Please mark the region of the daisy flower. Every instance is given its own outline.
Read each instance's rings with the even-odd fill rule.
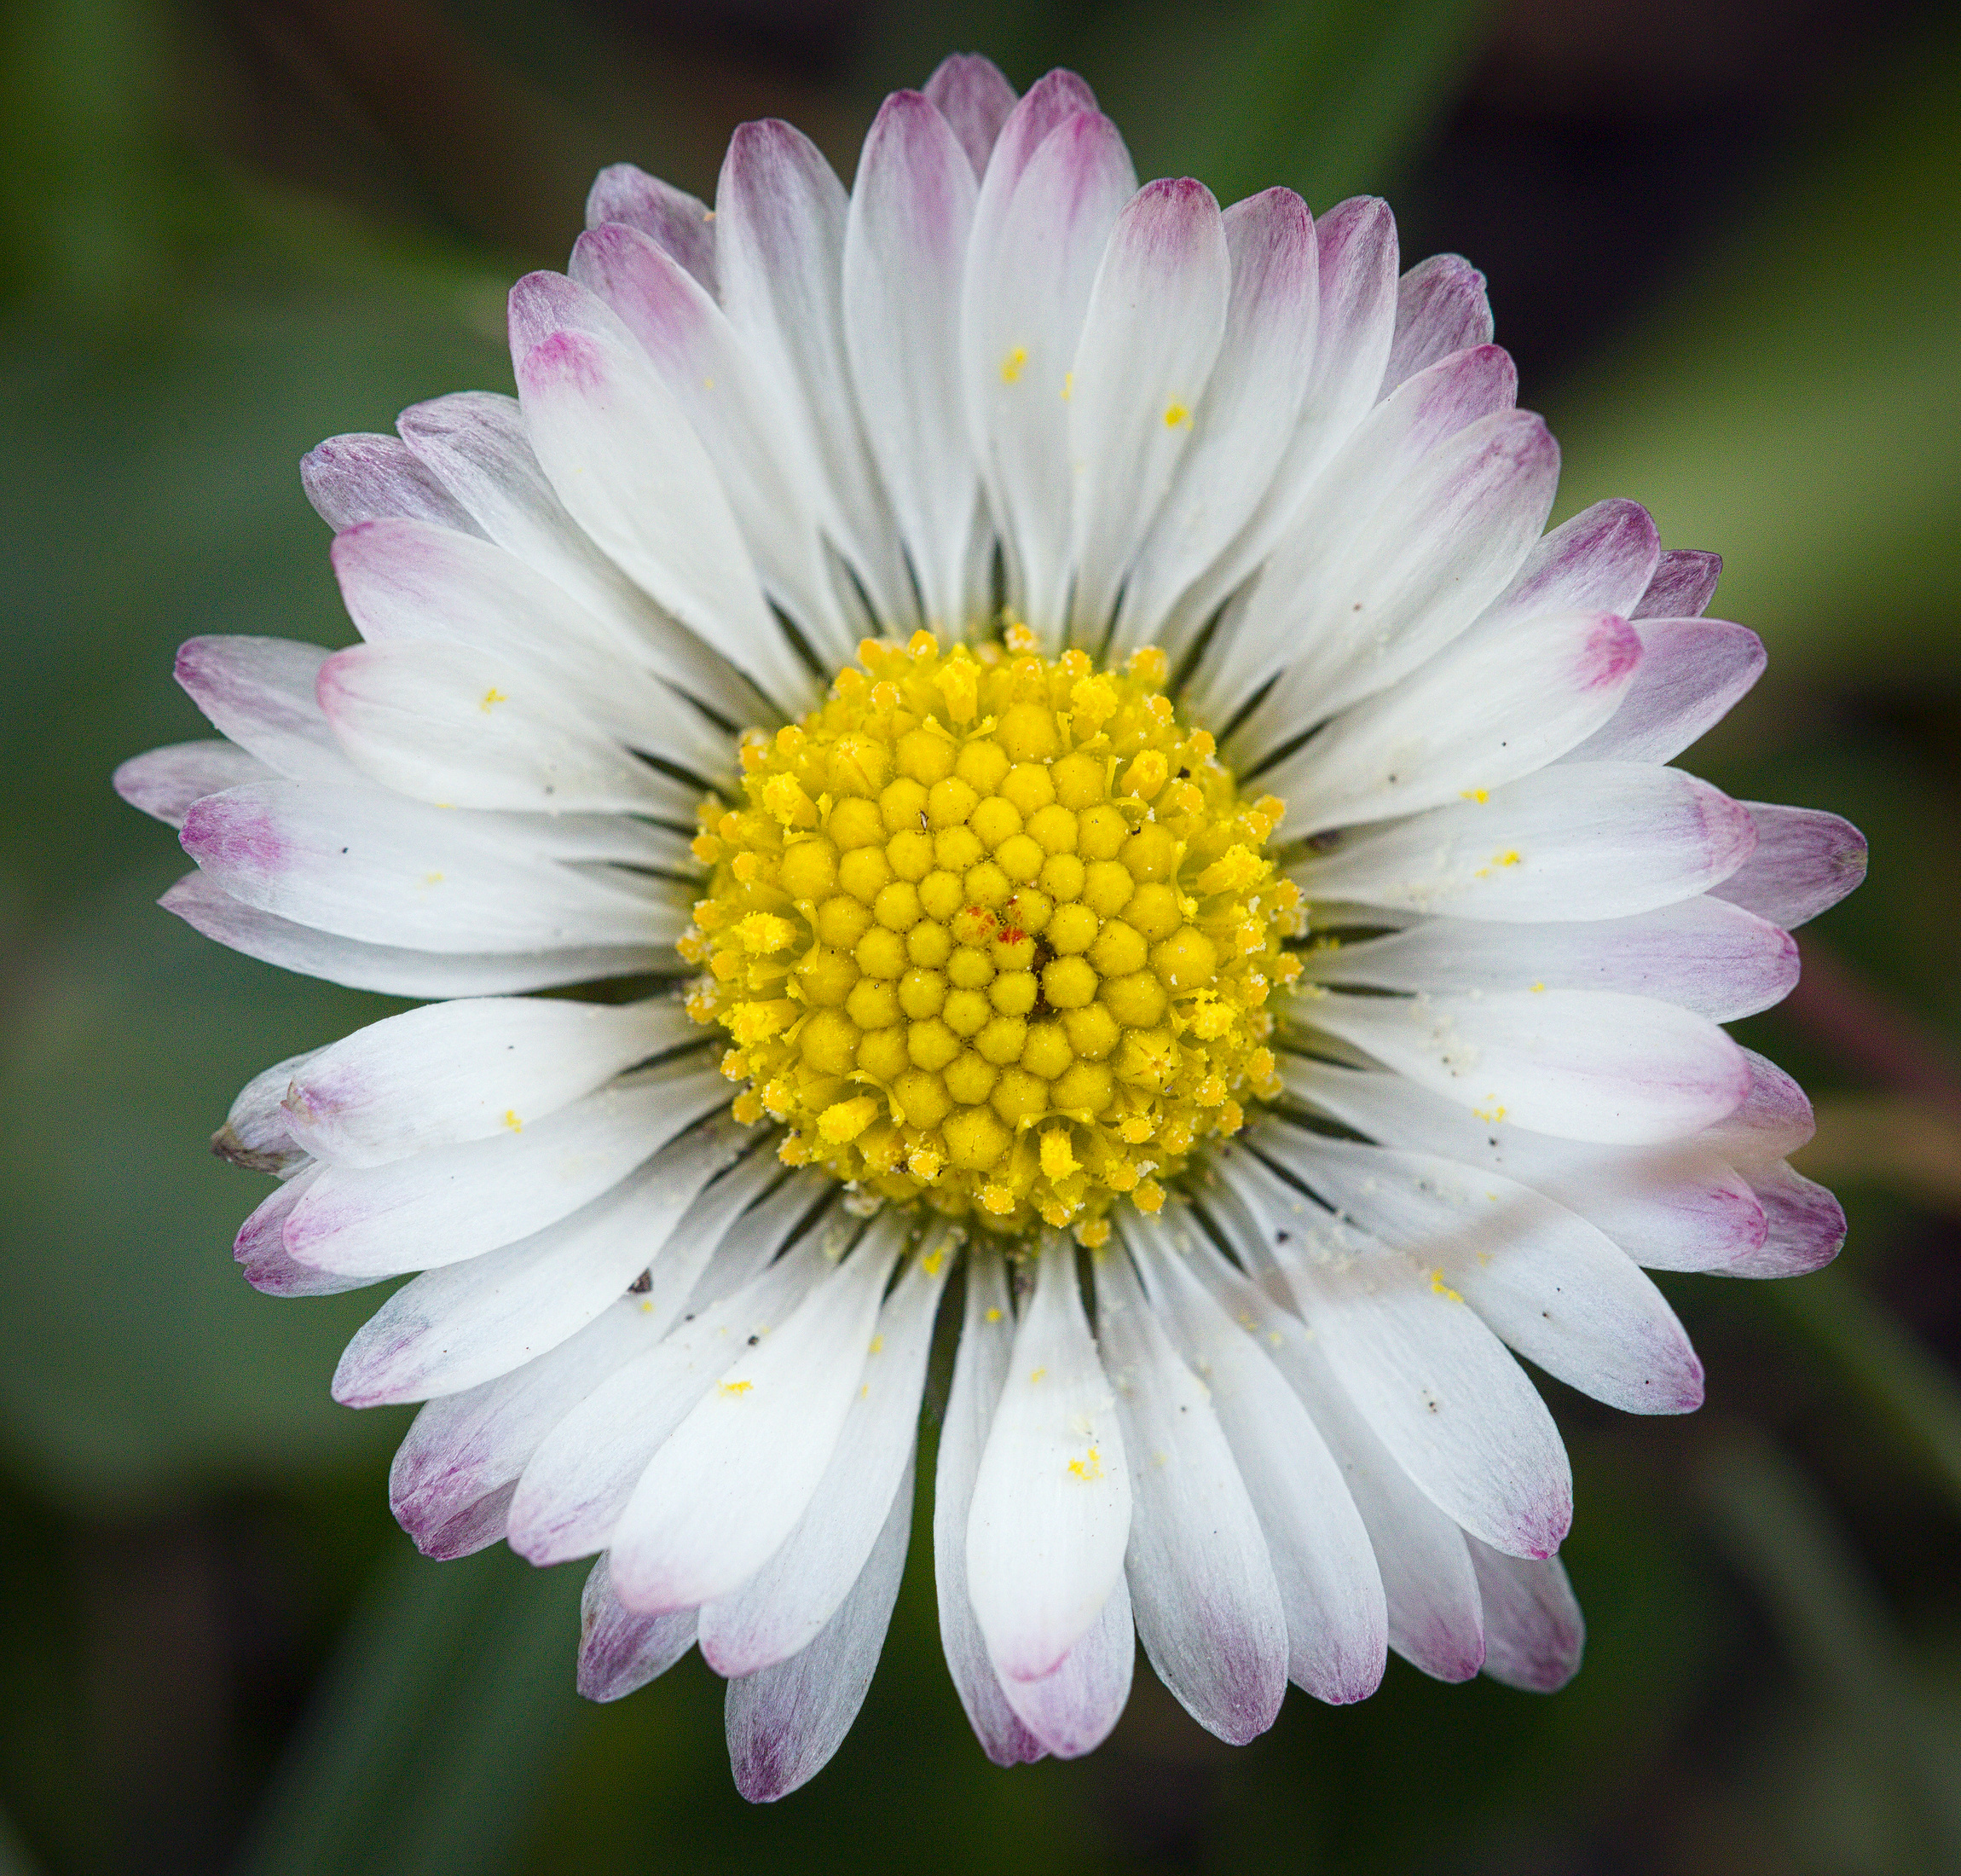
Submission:
[[[1317,219],[1283,188],[1221,208],[1197,181],[1137,182],[1119,133],[1067,72],[1019,97],[986,61],[957,56],[878,112],[848,194],[809,140],[778,121],[736,132],[712,208],[628,165],[599,177],[568,271],[522,280],[509,301],[518,397],[466,391],[404,411],[396,436],[337,437],[304,464],[359,643],[333,652],[277,638],[194,640],[176,675],[223,738],[154,751],[119,772],[124,796],[176,826],[195,866],[163,904],[246,954],[419,1005],[264,1072],[238,1097],[217,1149],[280,1180],[237,1239],[246,1277],[268,1293],[313,1295],[406,1277],[346,1350],[333,1389],[350,1405],[424,1402],[392,1470],[394,1511],[433,1557],[504,1542],[538,1564],[589,1557],[579,1682],[596,1699],[629,1693],[695,1647],[723,1676],[735,1780],[755,1799],[795,1789],[834,1753],[866,1694],[906,1559],[931,1350],[951,1350],[934,1460],[932,1545],[946,1662],[984,1751],[1002,1764],[1094,1747],[1125,1705],[1135,1645],[1201,1725],[1236,1743],[1271,1724],[1289,1682],[1330,1703],[1367,1696],[1392,1648],[1429,1675],[1553,1689],[1577,1667],[1582,1624],[1557,1554],[1573,1511],[1564,1446],[1520,1359],[1630,1412],[1694,1409],[1702,1369],[1647,1269],[1784,1276],[1833,1254],[1842,1214],[1785,1161],[1811,1124],[1801,1091],[1719,1026],[1777,1002],[1797,975],[1792,928],[1857,883],[1864,844],[1833,815],[1733,801],[1670,763],[1749,688],[1764,660],[1750,631],[1707,619],[1716,557],[1664,550],[1640,506],[1608,501],[1547,532],[1559,453],[1495,345],[1483,277],[1455,256],[1402,269],[1390,211],[1358,198]]]

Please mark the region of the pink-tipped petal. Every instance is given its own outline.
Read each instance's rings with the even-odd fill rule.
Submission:
[[[1073,630],[1079,642],[1101,645],[1119,589],[1162,502],[1189,441],[1224,335],[1231,271],[1230,255],[1218,203],[1203,184],[1187,179],[1154,181],[1127,204],[1111,231],[1091,292],[1066,387],[1068,461],[1073,477],[1071,556],[1073,563]]]
[[[1771,1277],[1802,1275],[1831,1262],[1844,1242],[1848,1227],[1842,1208],[1831,1192],[1779,1161],[1767,1167],[1753,1167],[1747,1176],[1766,1213],[1769,1230],[1761,1248],[1739,1256],[1726,1267],[1725,1274],[1739,1277]]]
[[[1461,256],[1447,254],[1431,258],[1404,273],[1398,284],[1394,335],[1380,392],[1384,397],[1417,372],[1459,350],[1490,343],[1495,327],[1484,275]]]
[[[1721,555],[1701,550],[1666,550],[1660,553],[1652,578],[1629,616],[1635,618],[1661,617],[1685,618],[1702,617],[1713,598],[1722,565]]]
[[[867,136],[851,200],[842,255],[844,336],[866,435],[893,506],[932,628],[951,636],[963,632],[971,610],[966,576],[979,488],[978,471],[966,434],[958,347],[960,302],[977,188],[970,165],[946,119],[919,93],[899,92],[887,99]]]
[[[1865,879],[1868,846],[1862,833],[1842,817],[1828,812],[1783,805],[1745,802],[1756,833],[1756,848],[1743,866],[1713,889],[1717,895],[1789,930],[1806,923],[1844,898]]]
[[[1079,1757],[1092,1751],[1109,1735],[1127,1702],[1134,1670],[1136,1639],[1131,1597],[1125,1578],[1119,1575],[1099,1616],[1051,1674],[1032,1682],[1001,1676],[1002,1693],[1042,1749],[1062,1759]]]
[[[992,61],[977,54],[953,54],[942,60],[923,87],[924,94],[952,127],[977,180],[984,175],[996,142],[1017,101],[1012,86]]]
[[[1486,1642],[1485,1673],[1502,1683],[1527,1691],[1551,1694],[1566,1684],[1578,1671],[1585,1639],[1584,1622],[1562,1563],[1556,1556],[1538,1561],[1508,1557],[1470,1541],[1484,1603]]]
[[[180,829],[191,806],[204,796],[236,786],[274,779],[275,772],[244,750],[227,741],[212,739],[165,746],[146,752],[121,764],[112,777],[113,786],[124,801],[169,826]]]
[[[876,1670],[901,1580],[910,1538],[912,1503],[910,1471],[904,1489],[897,1494],[872,1554],[853,1588],[819,1636],[799,1654],[727,1686],[724,1723],[736,1788],[752,1803],[771,1803],[804,1785],[830,1762],[856,1719]]]
[[[716,294],[715,237],[712,214],[700,200],[624,162],[601,170],[588,193],[585,214],[587,229],[594,230],[610,223],[624,225],[640,232],[684,268],[711,298]]]
[[[476,524],[443,480],[414,455],[402,441],[385,435],[350,434],[323,441],[302,458],[300,471],[303,489],[318,513],[338,532],[367,520],[387,517],[409,518],[466,533],[479,532]]]
[[[1767,662],[1758,635],[1741,626],[1696,617],[1645,620],[1636,627],[1642,651],[1640,672],[1613,717],[1565,759],[1669,762],[1720,721],[1756,681]]]

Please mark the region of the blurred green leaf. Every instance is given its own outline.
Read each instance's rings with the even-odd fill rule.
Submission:
[[[1961,49],[1950,32],[1896,83],[1880,74],[1854,94],[1853,118],[1785,179],[1768,213],[1750,216],[1703,272],[1549,402],[1569,471],[1559,499],[1563,514],[1609,495],[1633,495],[1652,508],[1669,544],[1721,549],[1727,566],[1715,611],[1759,629],[1783,669],[1884,678],[1961,680],[1961,174],[1954,144],[1961,98]]]
[[[454,1563],[437,1565],[410,1552],[404,1539],[396,1559],[382,1571],[343,1637],[309,1718],[289,1751],[240,1865],[241,1876],[439,1876],[454,1870],[491,1876],[516,1861],[525,1822],[594,1711],[577,1699],[573,1685],[581,1571],[573,1567],[538,1572],[500,1546]]]
[[[1927,1468],[1935,1481],[1961,1508],[1961,1387],[1948,1369],[1888,1310],[1846,1273],[1834,1267],[1798,1279],[1762,1286],[1768,1306],[1793,1323]]]
[[[1717,1454],[1705,1467],[1702,1491],[1717,1535],[1740,1570],[1762,1595],[1795,1665],[1835,1709],[1834,1757],[1854,1754],[1869,1774],[1863,1823],[1890,1827],[1896,1838],[1879,1867],[1887,1869],[1950,1869],[1961,1861],[1961,1791],[1922,1693],[1909,1672],[1899,1633],[1837,1529],[1829,1508],[1791,1465],[1767,1445],[1744,1439]]]

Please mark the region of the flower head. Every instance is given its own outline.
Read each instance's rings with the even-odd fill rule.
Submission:
[[[1205,1727],[1241,1741],[1270,1724],[1289,1681],[1328,1701],[1367,1695],[1392,1647],[1431,1675],[1555,1688],[1577,1666],[1582,1625],[1557,1555],[1573,1508],[1561,1440],[1515,1356],[1633,1412],[1694,1408],[1702,1370],[1645,1267],[1783,1276],[1832,1255],[1842,1215],[1785,1162],[1810,1126],[1801,1091],[1718,1026],[1776,1002],[1796,979],[1791,928],[1857,883],[1864,846],[1836,816],[1734,802],[1669,764],[1749,688],[1763,659],[1750,632],[1706,619],[1715,557],[1663,550],[1644,510],[1606,501],[1547,533],[1558,453],[1492,337],[1482,277],[1451,256],[1401,272],[1389,211],[1364,199],[1321,217],[1279,188],[1221,210],[1196,182],[1136,182],[1122,141],[1079,78],[1054,72],[1019,100],[986,61],[958,57],[880,111],[848,195],[809,142],[775,122],[737,132],[714,210],[627,166],[600,177],[568,273],[521,281],[510,302],[518,400],[466,392],[403,412],[397,436],[333,438],[304,465],[359,643],[333,653],[275,639],[193,640],[177,674],[225,739],[152,752],[119,772],[124,794],[182,831],[196,869],[164,901],[203,932],[260,958],[424,1004],[265,1072],[239,1097],[217,1149],[281,1181],[238,1237],[247,1277],[275,1294],[318,1294],[411,1273],[346,1352],[338,1398],[425,1402],[394,1467],[396,1513],[431,1555],[506,1541],[538,1563],[589,1556],[581,1686],[602,1700],[639,1687],[693,1645],[726,1676],[737,1781],[755,1798],[793,1789],[836,1751],[871,1677],[907,1550],[926,1354],[951,1284],[961,1323],[934,1478],[934,1555],[947,1662],[983,1746],[998,1763],[1090,1750],[1116,1721],[1139,1636],[1158,1674]]]

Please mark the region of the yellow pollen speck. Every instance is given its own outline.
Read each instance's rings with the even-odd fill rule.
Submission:
[[[1452,1301],[1461,1303],[1464,1300],[1461,1294],[1449,1285],[1445,1280],[1444,1273],[1440,1269],[1432,1271],[1432,1291]]]
[[[1032,1385],[1039,1383],[1046,1377],[1046,1367],[1033,1369],[1030,1375],[1030,1381]]]
[[[1099,1449],[1093,1445],[1088,1447],[1084,1459],[1069,1461],[1067,1468],[1069,1473],[1079,1480],[1092,1481],[1102,1476]]]
[[[985,1319],[991,1323],[998,1322],[1003,1319],[1004,1313],[998,1306],[991,1306],[985,1313]]]
[[[1004,384],[1011,385],[1019,381],[1027,360],[1027,348],[1017,345],[1010,350],[1004,359],[1001,367],[1001,377]]]
[[[1547,987],[1541,981],[1533,983],[1530,987],[1532,992],[1537,993],[1543,993]]]
[[[1496,1125],[1503,1120],[1508,1110],[1507,1107],[1496,1100],[1495,1096],[1488,1098],[1486,1106],[1472,1109],[1475,1117],[1489,1125]]]
[[[1462,798],[1480,804],[1487,803],[1489,797],[1489,790],[1483,788],[1474,788],[1460,791]]]
[[[1189,413],[1186,406],[1179,402],[1174,402],[1168,405],[1164,414],[1164,420],[1167,428],[1176,428],[1183,424],[1189,420]]]
[[[480,701],[479,707],[483,713],[489,714],[495,704],[509,699],[506,695],[493,686],[487,691]]]
[[[883,1346],[883,1340],[882,1335],[876,1335],[870,1344],[869,1353],[875,1355],[881,1353]]]
[[[1073,398],[1073,372],[1065,373],[1061,397],[1064,401],[1068,401]]]
[[[724,1396],[738,1397],[752,1392],[753,1383],[746,1380],[735,1381],[724,1381],[719,1384],[719,1393]]]
[[[514,1109],[507,1109],[502,1117],[504,1126],[509,1130],[514,1132],[522,1132],[523,1122]]]
[[[440,871],[431,871],[425,874],[423,883],[426,885],[433,885],[443,883],[445,875]]]
[[[819,1166],[870,1203],[906,1202],[1019,1237],[1043,1221],[1093,1248],[1110,1242],[1107,1214],[1120,1196],[1156,1211],[1193,1152],[1243,1127],[1255,1103],[1282,1093],[1270,1048],[1281,987],[1299,973],[1286,943],[1306,929],[1298,888],[1277,877],[1266,846],[1286,810],[1272,796],[1241,793],[1210,733],[1183,721],[1165,692],[1170,663],[1150,646],[1103,670],[1080,650],[1047,657],[1033,629],[1004,612],[999,642],[866,639],[824,701],[797,723],[742,738],[740,786],[702,807],[695,854],[712,872],[681,948],[697,974],[686,993],[691,1015],[726,1030],[737,1118],[781,1122],[783,1163]]]

